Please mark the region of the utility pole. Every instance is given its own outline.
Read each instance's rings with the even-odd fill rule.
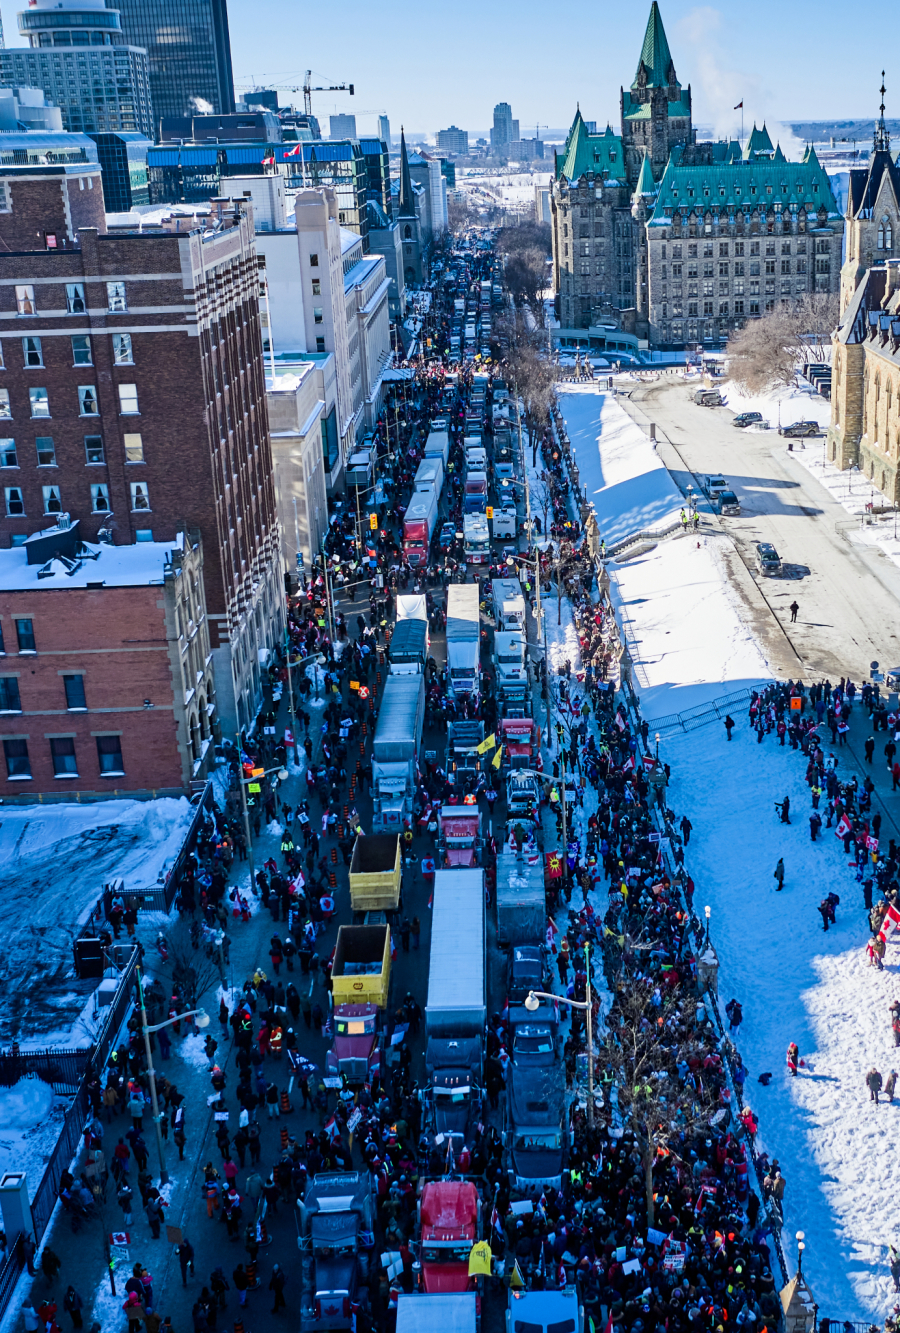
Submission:
[[[241,739],[240,732],[237,733],[239,773],[239,785],[241,794],[242,810],[247,847],[250,876],[250,888],[253,893],[257,893],[249,814],[241,756]]]
[[[297,726],[292,683],[292,674],[290,657],[291,651],[291,646],[289,633],[286,626],[286,657],[289,694],[289,710],[291,721],[291,731],[295,766],[297,762]]]
[[[165,1152],[160,1124],[160,1116],[154,1068],[148,1027],[143,984],[139,967],[136,971],[141,1020],[150,1090],[154,1126],[156,1134],[160,1173],[160,1184],[166,1184],[169,1180],[166,1164]]]
[[[592,1006],[591,980],[590,965],[590,944],[586,941],[584,946],[586,966],[586,1026],[588,1061],[588,1083],[587,1120],[589,1129],[593,1129],[593,1114],[594,1104],[593,1083]]]

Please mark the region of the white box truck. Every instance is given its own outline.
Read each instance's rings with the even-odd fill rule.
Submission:
[[[425,1013],[428,1037],[482,1037],[486,1019],[485,930],[485,907],[483,871],[477,868],[456,868],[435,873],[428,989]]]
[[[447,647],[447,663],[451,695],[456,699],[464,695],[478,696],[480,689],[480,633],[479,586],[475,584],[453,584],[448,588],[446,637]]]

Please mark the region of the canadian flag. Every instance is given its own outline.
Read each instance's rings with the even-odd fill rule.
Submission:
[[[642,761],[644,767],[649,770],[655,769],[656,761],[655,757],[650,755],[644,755]]]
[[[633,772],[635,767],[633,756],[629,756],[622,768],[623,773]]]
[[[851,832],[852,828],[851,822],[845,813],[842,817],[835,829],[835,836],[842,838]]]
[[[879,931],[879,937],[882,941],[886,941],[889,934],[900,926],[900,912],[894,905],[890,905],[887,911]]]

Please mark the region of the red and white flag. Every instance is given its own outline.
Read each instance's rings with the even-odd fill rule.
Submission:
[[[301,152],[302,145],[298,142],[296,146],[289,150],[285,151],[284,156],[285,158],[289,157],[298,156]]]
[[[852,831],[852,825],[846,814],[844,814],[835,829],[835,836],[842,838]]]
[[[644,755],[642,762],[644,767],[649,770],[655,769],[656,761],[655,757],[648,755]]]
[[[893,904],[889,906],[879,931],[879,937],[882,941],[886,941],[887,937],[896,929],[900,926],[900,912]]]
[[[635,768],[633,756],[629,756],[622,768],[622,772],[625,773],[633,772]]]

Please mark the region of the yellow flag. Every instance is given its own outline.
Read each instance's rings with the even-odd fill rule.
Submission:
[[[474,1244],[470,1252],[468,1264],[468,1275],[473,1276],[478,1274],[491,1275],[491,1249],[487,1240]]]
[[[489,737],[485,738],[476,748],[476,752],[481,755],[485,753],[496,745],[496,740],[495,735],[493,732]]]
[[[514,1268],[509,1279],[509,1284],[512,1289],[522,1289],[525,1285],[517,1260],[515,1261]]]
[[[499,767],[502,757],[502,745],[497,750],[492,761],[492,766],[495,768]]]

